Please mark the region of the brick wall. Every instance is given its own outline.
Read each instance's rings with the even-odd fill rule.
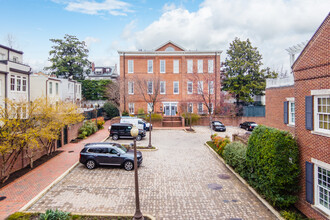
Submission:
[[[288,131],[294,134],[294,126],[284,124],[284,102],[288,100],[286,98],[294,97],[294,86],[290,86],[286,87],[282,87],[266,89],[266,109],[265,120],[263,124],[268,126],[277,128],[279,129]]]
[[[82,127],[83,123],[84,122],[79,122],[81,123],[77,123],[73,125],[68,126],[68,143],[73,140],[77,138],[79,133],[79,129]]]
[[[306,175],[305,170],[305,161],[312,162],[312,158],[319,160],[329,165],[330,163],[330,137],[314,134],[305,128],[305,96],[311,96],[311,90],[315,90],[330,89],[330,56],[329,52],[330,38],[330,13],[323,23],[308,44],[294,65],[293,68],[295,79],[295,94],[296,116],[296,131],[295,131],[300,151],[300,162],[302,173],[300,181],[301,191],[299,195],[299,200],[296,206],[307,216],[310,218],[321,219],[329,219],[322,212],[315,208],[310,204],[306,202],[305,179]]]

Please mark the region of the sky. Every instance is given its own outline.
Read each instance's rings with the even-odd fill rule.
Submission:
[[[13,48],[24,52],[23,58],[25,63],[31,66],[34,72],[42,71],[44,67],[49,66],[49,52],[53,44],[49,39],[63,39],[65,34],[75,35],[80,41],[85,41],[89,50],[89,60],[95,63],[95,66],[111,66],[119,63],[118,50],[154,49],[170,40],[187,49],[194,50],[222,50],[221,61],[225,60],[229,44],[237,37],[243,40],[250,39],[252,46],[257,47],[263,58],[264,66],[277,71],[284,71],[289,69],[289,55],[285,49],[309,40],[330,11],[330,0],[324,0],[184,0],[162,1],[158,0],[0,0],[0,18],[2,22],[0,30],[0,44],[8,46],[8,39],[11,39]]]

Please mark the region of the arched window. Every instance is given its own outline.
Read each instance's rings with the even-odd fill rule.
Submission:
[[[173,47],[170,46],[166,48],[165,51],[175,51]]]

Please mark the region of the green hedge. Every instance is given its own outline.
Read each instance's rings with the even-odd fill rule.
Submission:
[[[200,115],[193,113],[192,114],[188,113],[183,113],[182,116],[185,120],[186,124],[186,125],[190,125],[190,116],[191,118],[192,124],[196,123],[200,118]]]
[[[91,120],[88,121],[87,120],[79,130],[79,133],[78,138],[83,139],[90,135],[95,133],[98,129],[97,130],[96,122]]]
[[[112,119],[114,117],[119,116],[119,112],[117,108],[112,103],[108,102],[106,102],[103,107],[104,110],[106,114],[107,118]]]
[[[233,142],[231,143],[230,143],[224,147],[223,156],[223,157],[227,164],[228,164],[235,169],[234,170],[238,173],[244,178],[246,177],[246,156],[247,146],[244,144],[240,142]]]
[[[275,206],[279,208],[284,208],[294,204],[297,200],[296,194],[299,190],[298,183],[298,178],[300,173],[299,162],[299,156],[298,147],[296,141],[290,133],[285,131],[281,131],[276,129],[264,126],[258,126],[252,133],[249,139],[246,157],[247,172],[247,178],[250,184],[265,196],[267,200],[271,202]]]

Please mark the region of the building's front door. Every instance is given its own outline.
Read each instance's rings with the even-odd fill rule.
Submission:
[[[176,115],[177,109],[177,103],[174,103],[171,102],[167,103],[163,103],[164,107],[164,112],[165,116],[172,116]]]

